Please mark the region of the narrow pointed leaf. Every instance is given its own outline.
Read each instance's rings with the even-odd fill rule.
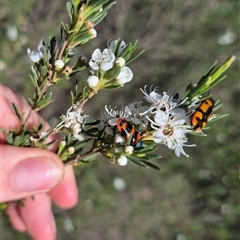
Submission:
[[[141,160],[143,163],[152,168],[161,172],[163,171],[159,168],[159,167],[148,161],[142,160]]]

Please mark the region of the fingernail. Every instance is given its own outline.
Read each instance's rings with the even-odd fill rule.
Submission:
[[[60,167],[51,159],[43,156],[44,157],[38,157],[28,158],[21,161],[17,163],[17,164],[13,169],[10,175],[10,186],[12,190],[17,192],[30,191],[35,191],[46,190],[51,188],[55,186],[62,178],[62,171]]]

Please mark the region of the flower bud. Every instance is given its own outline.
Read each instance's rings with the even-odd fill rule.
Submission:
[[[91,33],[92,38],[96,38],[97,34],[97,31],[93,28],[92,27],[89,31],[90,35]]]
[[[91,21],[88,21],[86,24],[87,29],[93,29],[94,25]]]
[[[64,149],[64,148],[66,145],[67,144],[66,141],[61,141],[58,147],[58,155],[60,156]]]
[[[66,141],[61,141],[59,145],[59,147],[63,148],[64,147],[66,146]]]
[[[98,11],[99,13],[103,11],[102,5],[101,5]]]
[[[87,80],[87,82],[90,88],[93,88],[97,86],[99,82],[99,78],[96,76],[89,76]]]
[[[56,60],[54,64],[56,69],[59,70],[63,68],[64,66],[64,62],[63,61],[59,59],[60,60]]]
[[[130,155],[134,152],[134,147],[132,146],[126,146],[124,150],[125,152],[126,153]]]
[[[128,161],[127,157],[126,157],[122,155],[123,156],[120,156],[117,160],[117,164],[121,166],[126,166]]]
[[[70,146],[67,150],[69,154],[73,154],[75,152],[75,148],[71,146],[71,148]]]
[[[123,67],[125,64],[125,59],[121,57],[118,57],[115,62],[117,66]]]

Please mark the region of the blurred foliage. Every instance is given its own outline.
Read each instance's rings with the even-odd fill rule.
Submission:
[[[219,112],[230,114],[225,118],[210,125],[210,129],[205,131],[209,136],[200,138],[189,136],[189,142],[198,144],[196,148],[186,149],[191,158],[178,158],[171,152],[162,147],[159,151],[163,157],[157,161],[164,173],[159,173],[150,169],[144,169],[129,164],[125,168],[110,164],[104,159],[99,159],[90,165],[76,168],[76,173],[80,194],[79,204],[73,209],[67,211],[54,207],[58,230],[58,239],[130,240],[131,239],[147,240],[164,239],[189,240],[227,240],[240,238],[239,227],[240,220],[239,197],[239,102],[240,91],[239,78],[239,21],[239,2],[235,0],[213,0],[209,1],[177,0],[130,0],[117,2],[104,21],[96,27],[99,36],[82,50],[89,59],[93,50],[98,47],[103,49],[109,39],[121,38],[127,41],[139,40],[139,50],[147,49],[145,53],[130,66],[134,73],[134,80],[122,89],[97,96],[99,105],[88,105],[88,113],[97,116],[101,107],[109,103],[120,106],[129,102],[138,101],[139,88],[146,84],[158,86],[161,92],[173,87],[180,93],[190,82],[195,83],[217,59],[221,63],[231,55],[236,55],[238,59],[227,72],[228,78],[211,91],[213,97],[222,101],[223,105]],[[37,1],[31,0],[21,1],[13,0],[9,1],[1,0],[1,7],[1,82],[28,97],[33,89],[28,76],[30,72],[30,61],[26,53],[26,48],[36,49],[41,38],[48,39],[49,35],[59,35],[60,26],[59,21],[68,19],[64,1]],[[75,82],[73,78],[73,83],[67,83],[58,88],[52,89],[55,94],[55,100],[42,115],[51,121],[62,113],[70,104],[69,91]],[[30,239],[25,234],[14,232],[5,215],[2,219],[2,239]],[[127,186],[120,191],[112,184],[119,178]]]

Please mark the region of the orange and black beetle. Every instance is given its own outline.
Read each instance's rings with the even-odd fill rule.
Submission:
[[[130,125],[132,124],[127,121],[127,120],[123,118],[119,118],[119,119],[117,123],[117,128],[120,134],[128,140],[130,139],[130,145],[134,147],[141,147],[142,145],[142,141],[141,139],[142,137],[140,133],[138,133],[134,126]]]
[[[213,113],[214,104],[214,100],[212,98],[208,98],[203,101],[202,101],[200,105],[196,110],[190,117],[190,123],[194,131],[199,132],[205,127],[206,127],[208,121],[211,117]]]

